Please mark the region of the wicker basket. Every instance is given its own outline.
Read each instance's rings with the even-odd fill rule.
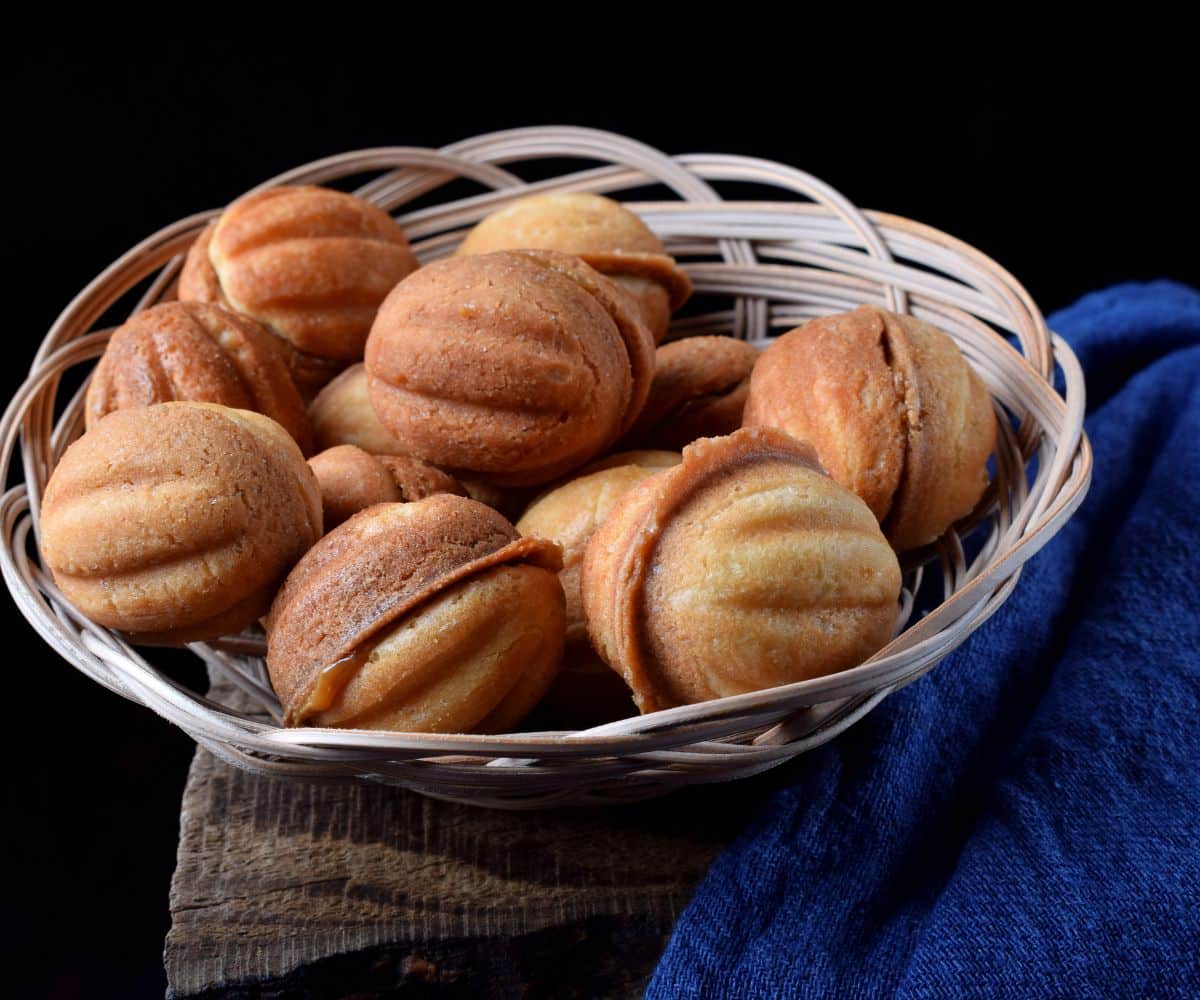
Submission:
[[[250,636],[191,647],[213,674],[233,682],[241,708],[197,695],[156,668],[120,635],[92,624],[64,599],[39,565],[28,533],[37,534],[40,499],[52,468],[83,426],[83,392],[58,400],[62,373],[99,356],[112,330],[92,328],[113,305],[148,283],[134,310],[169,296],[184,252],[216,211],[189,217],[151,236],[111,265],[74,299],[51,328],[0,424],[5,469],[19,446],[25,480],[0,498],[3,528],[0,558],[6,583],[24,615],[59,654],[94,680],[177,724],[220,758],[250,770],[308,780],[366,779],[404,786],[435,797],[506,808],[638,800],[693,783],[724,781],[756,774],[835,737],[900,687],[932,668],[998,609],[1017,584],[1021,567],[1057,532],[1083,499],[1090,479],[1091,451],[1082,430],[1085,385],[1070,348],[1048,331],[1036,306],[1012,276],[971,247],[926,226],[895,216],[859,210],[828,186],[796,169],[761,160],[719,155],[667,156],[630,139],[591,130],[546,127],[516,130],[470,139],[441,150],[386,148],[339,155],[291,171],[264,184],[321,183],[370,174],[357,193],[393,212],[461,177],[476,183],[484,192],[398,215],[423,262],[449,254],[471,225],[497,207],[538,189],[618,193],[655,184],[669,192],[668,200],[630,202],[686,267],[703,299],[723,307],[675,321],[671,336],[726,332],[758,343],[807,319],[869,302],[926,319],[949,332],[986,382],[1001,418],[993,486],[972,518],[908,561],[898,637],[865,664],[833,676],[632,718],[582,732],[544,732],[494,736],[406,734],[282,727],[256,639]],[[711,183],[732,181],[768,185],[787,193],[780,201],[723,201]],[[590,166],[528,184],[501,165],[542,159]],[[930,573],[943,594],[937,609],[912,622],[913,594]],[[961,539],[977,528],[968,559]],[[1054,389],[1056,365],[1064,392]]]

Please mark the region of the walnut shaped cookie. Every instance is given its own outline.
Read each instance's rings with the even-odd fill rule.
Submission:
[[[116,411],[102,419],[67,450],[47,485],[41,508],[41,555],[61,592],[96,623],[128,632],[141,641],[177,644],[237,633],[265,613],[286,574],[321,535],[322,512],[318,485],[294,440],[276,422],[260,414],[211,404],[172,402]]]
[[[859,664],[889,641],[898,616],[901,575],[896,557],[866,504],[821,472],[810,448],[775,430],[742,430],[726,437],[702,439],[684,450],[681,464],[645,479],[625,493],[587,545],[581,579],[582,602],[591,641],[607,663],[623,675],[642,713],[824,676]]]
[[[457,252],[465,255],[517,249],[549,249],[575,255],[620,284],[632,296],[657,344],[665,337],[671,314],[682,306],[691,294],[691,281],[665,249],[662,242],[637,215],[613,199],[594,194],[578,192],[556,192],[525,197],[483,219],[466,237]]]
[[[402,229],[383,209],[354,196],[322,187],[301,185],[273,188],[249,194],[230,204],[190,249],[178,282],[180,300],[218,303],[253,318],[276,335],[298,388],[308,397],[349,364],[361,359],[366,338],[380,303],[400,280],[419,267]]]
[[[411,503],[384,503],[359,512],[322,539],[293,570],[275,600],[267,622],[269,676],[283,706],[286,724],[420,732],[502,732],[514,728],[542,698],[560,667],[564,633],[564,599],[556,573],[561,565],[557,546],[539,539],[525,539],[497,512],[468,498],[441,494]]]
[[[782,336],[764,351],[753,372],[744,418],[746,426],[775,427],[810,443],[832,477],[862,498],[878,518],[888,539],[899,552],[930,544],[977,505],[989,482],[987,463],[995,445],[996,421],[988,390],[947,334],[925,322],[867,305],[853,311],[816,319]]]

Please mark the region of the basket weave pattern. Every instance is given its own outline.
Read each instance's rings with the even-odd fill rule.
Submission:
[[[698,294],[720,306],[674,322],[670,336],[728,333],[760,344],[809,318],[872,303],[931,322],[949,333],[985,381],[1000,417],[994,482],[974,516],[907,561],[897,637],[865,664],[832,676],[620,721],[584,732],[488,736],[407,734],[283,727],[261,656],[261,641],[248,636],[190,647],[216,675],[227,677],[257,708],[250,713],[197,695],[157,668],[119,634],[90,623],[61,596],[35,556],[40,499],[55,462],[83,429],[83,387],[69,400],[58,399],[62,373],[99,357],[113,329],[94,329],[102,314],[147,282],[134,311],[170,297],[186,249],[217,211],[186,218],[144,240],[104,271],[70,303],[43,340],[29,374],[0,422],[4,467],[21,457],[24,481],[0,497],[0,568],[21,612],[58,653],[89,677],[178,725],[220,758],[243,768],[309,780],[375,779],[443,798],[506,808],[637,800],[692,783],[723,781],[759,773],[836,736],[897,689],[933,667],[996,611],[1016,586],[1022,565],[1053,536],[1084,498],[1091,474],[1091,451],[1082,430],[1085,386],[1071,350],[1047,329],[1035,303],[1011,276],[976,250],[938,231],[900,217],[859,210],[827,185],[798,170],[762,160],[709,154],[670,157],[624,137],[590,130],[546,127],[501,132],[440,149],[386,148],[344,154],[298,168],[262,184],[323,183],[369,175],[356,193],[396,214],[423,263],[450,254],[472,225],[489,212],[534,191],[575,190],[614,195],[655,183],[671,192],[668,200],[627,202],[662,238],[690,275]],[[712,185],[732,180],[772,186],[786,193],[781,201],[724,201]],[[476,183],[484,193],[405,212],[405,206],[460,177]],[[570,169],[549,180],[525,183],[505,166],[548,157]],[[912,622],[913,594],[931,573],[944,598],[934,611]],[[976,528],[981,543],[968,559],[961,540]]]

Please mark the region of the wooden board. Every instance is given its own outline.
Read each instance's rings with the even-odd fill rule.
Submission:
[[[747,789],[701,788],[648,803],[609,809],[510,813],[446,803],[378,785],[312,785],[267,778],[240,771],[198,749],[183,797],[178,863],[169,898],[173,923],[164,953],[171,996],[369,996],[394,990],[440,996],[639,995],[676,917],[716,854],[745,821]]]

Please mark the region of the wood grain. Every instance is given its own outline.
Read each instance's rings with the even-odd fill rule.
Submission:
[[[502,812],[436,801],[406,791],[367,784],[321,785],[278,780],[235,769],[198,748],[184,793],[178,863],[170,895],[172,922],[164,953],[171,996],[369,996],[393,990],[421,995],[552,995],[597,989],[610,996],[638,996],[676,917],[716,854],[744,822],[746,790],[706,789],[615,809]],[[239,696],[218,687],[211,695],[230,704]]]

